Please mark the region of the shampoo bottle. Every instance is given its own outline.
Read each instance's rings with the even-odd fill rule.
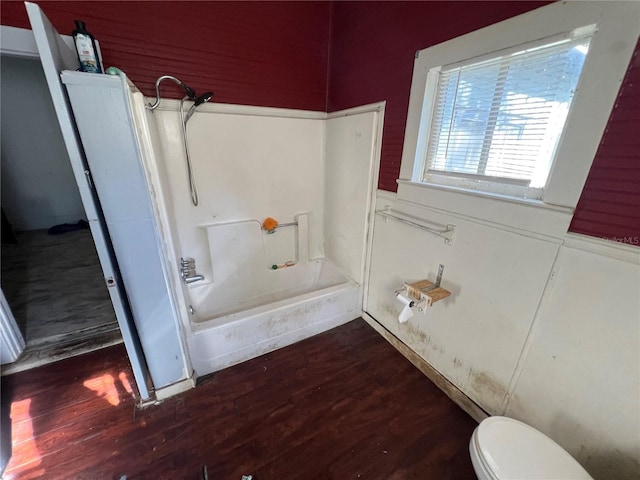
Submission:
[[[85,23],[79,20],[75,20],[76,28],[72,33],[80,65],[80,70],[84,72],[97,73],[102,73],[99,59],[94,37],[86,29]]]

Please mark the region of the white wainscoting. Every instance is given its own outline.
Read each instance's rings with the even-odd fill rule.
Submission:
[[[640,250],[636,248],[566,233],[561,240],[545,233],[515,228],[466,215],[446,211],[447,205],[430,208],[399,200],[387,192],[378,192],[377,210],[389,207],[437,226],[456,225],[454,246],[446,246],[442,238],[409,225],[375,216],[368,295],[364,302],[368,313],[487,412],[515,417],[543,431],[574,455],[595,478],[637,478],[640,473],[640,405],[640,352]],[[434,280],[439,263],[445,265],[442,286],[451,291],[451,296],[433,305],[424,316],[418,313],[403,325],[397,319],[402,306],[393,293],[405,282],[426,278]],[[539,223],[546,226],[559,212],[543,209],[550,216]],[[473,202],[471,197],[456,200],[451,206],[457,210],[461,202]]]
[[[549,435],[577,458],[595,478],[640,478],[640,249],[570,234],[561,248],[535,322],[505,414],[523,420]]]
[[[379,196],[377,202],[378,211],[389,204],[393,210],[413,216],[437,228],[455,224],[455,240],[453,246],[446,245],[441,237],[412,226],[378,216],[375,220],[367,310],[370,314],[488,412],[494,414],[500,413],[521,351],[532,323],[550,271],[560,244],[493,226],[454,214],[433,210]],[[418,313],[406,323],[400,325],[398,318],[402,305],[395,297],[394,291],[402,287],[404,281],[435,280],[439,264],[445,265],[442,287],[452,292],[451,296],[435,304],[423,315]]]

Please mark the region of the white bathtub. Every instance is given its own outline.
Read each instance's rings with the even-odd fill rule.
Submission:
[[[215,285],[204,285],[190,289],[187,301],[194,313],[190,314],[190,332],[188,336],[188,345],[193,367],[198,375],[204,375],[280,348],[347,322],[362,315],[361,287],[343,274],[327,260],[315,260],[276,270],[261,269],[255,272],[255,282],[237,280]],[[244,284],[253,287],[241,290]]]

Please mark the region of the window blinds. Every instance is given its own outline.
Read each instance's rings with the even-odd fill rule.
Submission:
[[[451,69],[443,68],[439,77],[429,135],[425,176],[432,173],[487,180],[541,188],[546,182],[557,143],[560,138],[591,38],[583,38],[555,43]]]

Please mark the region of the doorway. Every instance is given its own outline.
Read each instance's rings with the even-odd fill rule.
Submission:
[[[85,214],[39,59],[2,56],[1,67],[1,200],[2,212],[8,223],[3,222],[0,283],[26,342],[26,349],[15,363],[2,366],[2,375],[9,374],[121,342],[122,338]]]

